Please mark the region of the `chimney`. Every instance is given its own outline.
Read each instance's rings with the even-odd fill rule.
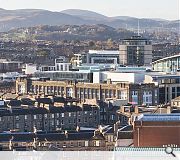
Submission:
[[[37,133],[37,129],[35,125],[33,128],[33,132],[36,134]]]
[[[66,129],[65,132],[66,133],[64,133],[66,137],[67,140],[68,138],[68,133]]]
[[[124,108],[126,107],[122,106],[120,108],[120,112],[123,113],[124,113]]]
[[[98,127],[100,133],[103,133],[103,129],[102,125],[99,125],[99,129]]]
[[[80,127],[78,125],[76,128],[77,133],[78,132],[80,131]]]
[[[139,112],[138,106],[135,106],[135,114],[138,114]]]
[[[9,150],[12,151],[13,149],[13,143],[12,142],[14,138],[13,135],[9,141]]]
[[[100,133],[99,129],[96,129],[94,132],[94,136],[100,135],[98,134]]]
[[[168,106],[167,109],[167,114],[171,114],[172,109],[171,106]]]
[[[120,121],[117,121],[114,125],[114,134],[117,135],[117,132],[120,126]]]

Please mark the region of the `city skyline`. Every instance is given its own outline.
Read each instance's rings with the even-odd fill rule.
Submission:
[[[76,0],[78,1],[74,2],[71,0],[67,0],[63,2],[59,2],[55,0],[50,0],[52,1],[46,0],[39,0],[38,2],[34,0],[30,0],[25,2],[22,0],[9,0],[3,1],[5,0],[0,0],[1,6],[1,8],[6,9],[12,10],[17,9],[43,9],[53,11],[57,11],[59,12],[63,10],[70,9],[80,9],[93,11],[110,17],[115,16],[130,16],[140,18],[160,18],[170,20],[175,20],[179,19],[179,1],[177,0],[171,0],[171,3],[169,3],[169,0],[157,0],[159,1],[153,0],[149,1],[139,0],[135,1],[129,0],[112,0],[108,2],[102,2],[102,0],[101,0],[97,2],[94,0],[85,3],[83,0]]]

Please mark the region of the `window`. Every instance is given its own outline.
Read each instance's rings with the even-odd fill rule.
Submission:
[[[55,126],[54,125],[54,120],[52,120],[51,123],[51,125]]]
[[[47,114],[44,114],[44,117],[47,118]]]
[[[16,128],[19,129],[19,123],[16,123]]]
[[[25,120],[27,120],[27,115],[25,115]]]
[[[63,145],[63,147],[66,147],[66,142],[64,142]]]
[[[37,119],[37,117],[38,116],[34,115],[34,119]]]
[[[87,117],[85,117],[84,120],[85,123],[87,123]]]
[[[100,146],[100,142],[99,141],[95,141],[95,146],[99,147]]]
[[[19,120],[19,116],[14,117],[17,119],[15,120]]]
[[[57,147],[60,147],[60,143],[58,141],[56,144]]]
[[[71,111],[69,114],[69,117],[71,117]]]
[[[82,143],[80,142],[78,142],[78,146],[81,147],[82,145]]]
[[[61,117],[64,117],[64,113],[61,113]]]
[[[52,114],[51,117],[54,118],[54,114]]]
[[[2,121],[2,117],[0,117],[0,121]]]
[[[56,113],[57,118],[59,118],[59,113]]]
[[[71,148],[72,147],[74,146],[72,141],[70,144]]]
[[[85,141],[85,147],[88,147],[88,141]]]
[[[57,119],[56,124],[59,125],[59,120],[58,121]]]
[[[63,119],[61,122],[61,125],[65,124],[64,123]]]

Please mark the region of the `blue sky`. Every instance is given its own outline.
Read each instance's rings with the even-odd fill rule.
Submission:
[[[93,11],[109,16],[131,16],[143,18],[154,18],[175,19],[179,19],[180,15],[180,7],[179,0],[0,0],[0,8],[11,9],[19,9],[32,8],[45,9],[53,11],[59,11],[67,9],[84,9]]]

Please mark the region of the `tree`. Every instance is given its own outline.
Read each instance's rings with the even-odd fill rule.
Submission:
[[[95,45],[94,41],[90,41],[89,43],[89,47],[91,47],[95,46]]]

